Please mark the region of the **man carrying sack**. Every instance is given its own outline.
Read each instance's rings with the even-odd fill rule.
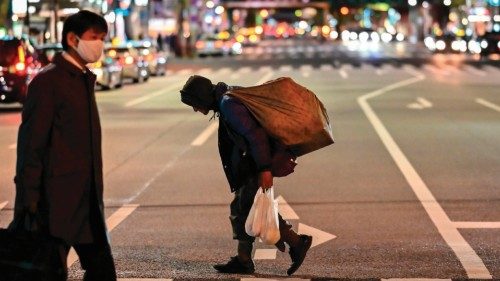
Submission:
[[[207,115],[212,109],[219,117],[218,145],[223,167],[232,192],[234,192],[234,198],[230,206],[230,219],[233,231],[233,239],[238,240],[237,255],[231,258],[227,263],[214,265],[215,269],[222,273],[252,274],[256,270],[251,255],[255,237],[249,236],[245,230],[245,223],[259,187],[265,190],[273,187],[273,176],[285,176],[294,171],[296,156],[302,155],[304,151],[318,149],[319,145],[306,145],[306,150],[301,145],[289,146],[295,148],[296,155],[273,131],[266,130],[262,124],[272,126],[265,120],[259,120],[256,113],[258,109],[252,107],[243,95],[248,88],[236,87],[231,87],[220,81],[216,86],[207,78],[195,75],[190,77],[180,92],[182,102],[192,107],[194,111]],[[297,234],[287,222],[279,215],[279,223],[280,239],[275,245],[283,253],[286,249],[285,242],[289,247],[289,252],[292,263],[286,274],[291,275],[298,269],[304,260],[312,242],[312,236]]]

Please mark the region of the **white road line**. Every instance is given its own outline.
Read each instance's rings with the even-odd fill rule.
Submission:
[[[485,100],[481,98],[478,98],[475,100],[477,103],[492,109],[498,112],[500,112],[500,106],[499,106],[495,104]]]
[[[276,259],[277,253],[277,249],[256,249],[253,258],[256,260],[272,260]]]
[[[348,77],[348,73],[344,70],[346,69],[341,68],[339,71],[340,76],[344,79],[347,79]]]
[[[108,232],[110,232],[124,220],[132,213],[136,210],[139,205],[137,204],[127,204],[125,205],[124,205],[110,216],[106,221]],[[67,267],[69,268],[78,260],[78,256],[73,248],[72,248],[69,254],[68,253],[67,263]]]
[[[483,70],[481,70],[469,65],[465,65],[467,66],[464,66],[464,69],[469,72],[473,73],[474,75],[481,76],[486,76],[487,74],[487,72]]]
[[[323,71],[331,71],[333,70],[333,66],[330,64],[323,64],[320,66],[320,70]]]
[[[395,89],[403,87],[422,81],[426,78],[422,75],[398,82],[369,93],[362,96],[357,99],[359,104],[393,159],[399,168],[439,232],[448,245],[452,249],[464,268],[469,278],[473,278],[492,279],[491,275],[481,259],[453,224],[415,169],[401,150],[376,114],[368,103],[369,99],[380,96]]]
[[[451,74],[447,71],[436,67],[435,66],[426,64],[425,66],[424,64],[424,69],[425,69],[436,74],[441,75],[448,76]]]
[[[192,141],[191,146],[202,146],[209,138],[218,128],[218,122],[214,122],[208,126],[205,130]]]
[[[279,70],[280,71],[285,72],[289,72],[293,70],[293,67],[290,65],[284,65],[280,67]]]
[[[10,145],[9,144],[8,149],[12,150],[17,148],[17,143],[15,143]]]
[[[500,228],[500,222],[453,222],[453,225],[457,228],[478,228],[478,229],[482,228],[486,229],[491,228]]]
[[[426,99],[422,97],[418,97],[417,100],[424,108],[428,108],[433,106],[433,104],[429,101]]]
[[[172,86],[165,89],[161,89],[154,92],[145,96],[140,97],[130,101],[125,104],[125,107],[131,107],[137,105],[153,98],[170,92],[177,91],[181,88],[183,84],[181,83],[177,83],[173,85]]]
[[[261,78],[256,84],[257,85],[263,84],[263,83],[268,81],[272,78],[273,74],[273,72],[269,72]]]
[[[282,196],[277,196],[279,212],[280,213],[284,220],[297,220],[300,218],[299,217],[296,213],[291,207],[285,200]]]
[[[8,203],[8,201],[6,201],[1,203],[0,204],[0,212]]]

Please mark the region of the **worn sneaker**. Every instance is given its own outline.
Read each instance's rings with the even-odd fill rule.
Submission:
[[[312,243],[312,236],[306,235],[300,235],[300,242],[298,246],[296,247],[291,247],[289,252],[292,262],[291,266],[290,267],[287,271],[287,275],[291,275],[296,272],[296,270],[300,267],[304,260],[306,256],[307,252],[310,248]]]
[[[245,263],[243,263],[239,260],[237,256],[233,257],[231,257],[231,259],[225,264],[218,264],[213,266],[218,272],[223,273],[228,273],[247,274],[251,274],[255,272],[255,267],[253,261],[251,260]]]

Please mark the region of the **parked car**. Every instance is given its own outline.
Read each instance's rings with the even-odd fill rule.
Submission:
[[[150,74],[147,63],[144,60],[137,49],[133,48],[131,44],[115,46],[107,46],[105,51],[105,55],[110,57],[116,60],[120,65],[123,69],[123,79],[131,79],[135,83],[143,82],[149,80]]]
[[[195,46],[197,54],[201,57],[210,56],[220,56],[225,55],[227,54],[227,50],[224,45],[224,42],[216,37],[215,35],[204,34],[196,41]]]
[[[138,50],[143,59],[147,64],[149,71],[151,75],[157,76],[161,75],[162,76],[166,74],[167,62],[167,53],[163,51],[158,51],[157,47],[149,41],[138,41],[132,43],[134,48]]]
[[[198,56],[202,57],[211,55],[213,56],[234,55],[238,55],[242,53],[242,44],[236,41],[234,37],[219,35],[203,35],[197,40],[195,45]]]
[[[477,42],[478,42],[481,49],[480,53],[481,57],[486,57],[492,54],[500,54],[500,32],[495,32],[491,31],[493,32],[486,32],[484,35],[477,38]]]
[[[121,87],[123,83],[123,71],[121,65],[112,58],[103,55],[96,63],[89,64],[88,67],[96,76],[96,86],[104,90]],[[51,62],[55,54],[63,51],[62,45],[58,43],[54,44],[46,44],[38,47],[37,51],[39,60],[43,66]]]
[[[1,82],[0,89],[0,103],[25,103],[27,92],[27,87],[32,78],[34,77],[40,68],[40,64],[36,58],[35,50],[28,40],[9,37],[0,39],[0,78]]]

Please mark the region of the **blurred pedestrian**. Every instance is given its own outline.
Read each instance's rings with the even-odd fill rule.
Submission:
[[[22,120],[19,130],[17,150],[16,185],[16,198],[14,219],[10,226],[11,229],[22,228],[23,220],[27,213],[40,218],[38,229],[61,242],[61,258],[66,266],[67,256],[71,247],[75,249],[85,273],[84,281],[101,281],[116,280],[116,273],[104,219],[102,158],[101,151],[101,130],[94,90],[96,77],[85,65],[95,62],[101,57],[107,32],[107,24],[103,17],[92,12],[83,10],[65,19],[62,35],[62,44],[64,52],[57,54],[52,63],[45,67],[33,80],[29,85],[27,99],[23,109]]]
[[[245,230],[245,223],[255,196],[259,188],[267,189],[273,186],[273,172],[276,167],[272,160],[274,154],[284,152],[284,148],[279,146],[277,142],[273,141],[241,101],[232,96],[224,95],[230,87],[222,81],[215,85],[207,78],[195,75],[190,77],[180,92],[182,102],[192,107],[194,111],[206,115],[212,110],[219,118],[218,145],[224,171],[232,192],[234,192],[234,198],[230,206],[230,217],[233,233],[233,239],[237,240],[237,255],[231,258],[227,263],[214,265],[215,269],[222,273],[252,274],[256,270],[251,256],[255,237],[249,236]],[[279,226],[281,239],[277,242],[276,247],[283,253],[286,249],[285,243],[289,245],[292,264],[286,273],[292,275],[301,265],[312,242],[312,236],[297,234],[287,222],[279,214]],[[290,157],[285,160],[290,162]]]

